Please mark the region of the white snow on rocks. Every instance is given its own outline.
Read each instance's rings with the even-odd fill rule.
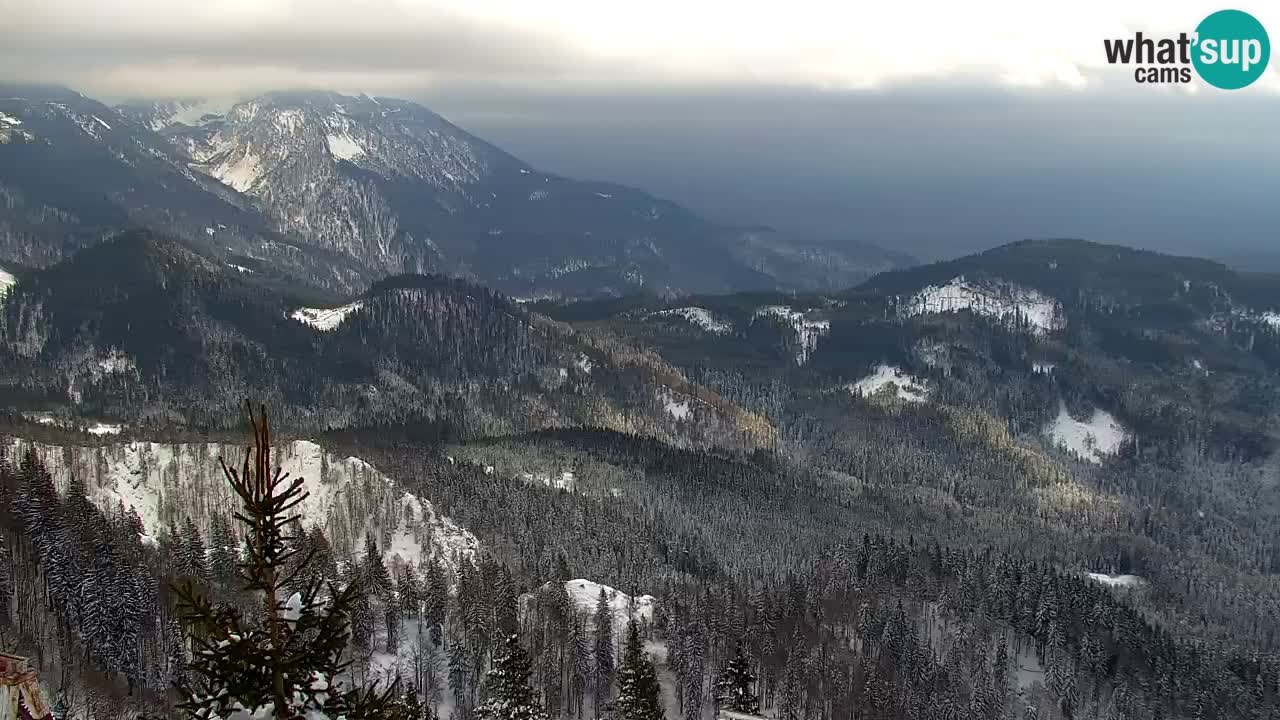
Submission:
[[[341,134],[331,132],[326,138],[330,152],[335,159],[352,161],[366,154],[365,149],[348,133],[344,130]]]
[[[237,469],[244,458],[244,448],[235,444],[119,442],[102,446],[55,446],[17,438],[10,457],[20,457],[31,448],[45,461],[57,487],[64,492],[73,474],[84,481],[90,500],[107,512],[132,508],[139,514],[146,535],[156,537],[171,519],[179,522],[189,516],[206,535],[214,512],[228,513],[239,505],[217,462],[221,458]],[[340,458],[311,441],[294,441],[276,447],[271,459],[293,478],[303,478],[307,497],[296,509],[306,527],[320,525],[338,552],[349,553],[362,549],[366,530],[391,539],[382,549],[385,557],[416,564],[434,555],[450,573],[456,571],[456,558],[472,556],[479,546],[476,537],[436,511],[431,503],[406,491],[372,465],[355,457]]]
[[[872,397],[884,392],[891,392],[897,398],[906,402],[918,403],[926,401],[929,391],[929,387],[926,381],[920,379],[898,367],[880,364],[874,373],[848,386],[851,393],[864,397]]]
[[[1128,588],[1140,586],[1145,584],[1145,580],[1138,576],[1127,574],[1116,575],[1097,573],[1088,573],[1087,577],[1102,584],[1112,587]]]
[[[243,152],[233,159],[230,155],[210,170],[210,174],[225,184],[240,192],[247,192],[254,186],[261,174],[260,158],[254,153],[252,146],[247,146]]]
[[[679,317],[691,324],[699,327],[709,333],[720,335],[731,333],[734,329],[731,324],[716,317],[709,311],[701,307],[692,306],[652,312],[648,317]]]
[[[99,436],[108,435],[117,435],[121,433],[123,426],[116,424],[95,423],[87,428],[88,433]]]
[[[1100,464],[1105,457],[1116,453],[1128,435],[1126,429],[1110,414],[1100,409],[1095,408],[1089,422],[1082,422],[1071,417],[1064,405],[1060,405],[1059,415],[1045,428],[1045,432],[1054,443],[1088,462]]]
[[[788,306],[775,305],[759,307],[753,317],[774,317],[791,326],[796,333],[799,346],[795,356],[796,365],[804,365],[817,346],[819,338],[828,335],[830,331],[830,322],[826,320],[817,320],[809,319],[806,313],[795,310]]]
[[[1034,374],[1052,374],[1056,368],[1056,365],[1052,363],[1042,362],[1034,362],[1032,368]]]
[[[1061,307],[1057,301],[1035,290],[1008,284],[980,285],[966,281],[963,276],[958,276],[945,285],[926,287],[910,299],[903,309],[907,316],[926,314],[959,312],[965,310],[1004,321],[1020,320],[1027,323],[1033,332],[1042,333],[1061,329],[1064,325]]]
[[[321,331],[331,331],[337,328],[352,313],[363,307],[363,301],[357,301],[331,309],[318,308],[300,308],[294,311],[289,315],[290,319],[309,325]]]
[[[0,123],[7,124],[13,126],[17,126],[22,124],[22,121],[16,118],[6,114],[0,111]]]

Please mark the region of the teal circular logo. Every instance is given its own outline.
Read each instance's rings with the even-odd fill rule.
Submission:
[[[1237,10],[1222,10],[1209,15],[1196,27],[1197,38],[1192,60],[1196,71],[1205,82],[1220,89],[1232,90],[1246,87],[1261,77],[1268,64],[1270,51],[1268,35],[1260,22],[1248,13]]]

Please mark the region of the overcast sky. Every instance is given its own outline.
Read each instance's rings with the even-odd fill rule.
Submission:
[[[1254,87],[1230,93],[1197,86],[1146,87],[1104,65],[1102,38],[1192,31],[1202,17],[1225,6],[1195,2],[1031,2],[843,3],[826,0],[650,0],[640,4],[593,0],[116,0],[0,0],[0,79],[57,82],[101,98],[245,95],[271,89],[311,87],[410,96],[545,169],[636,184],[723,219],[762,222],[826,237],[863,239],[928,256],[953,254],[1025,237],[1071,236],[1215,255],[1275,247],[1280,220],[1279,70],[1273,65]],[[1239,3],[1279,36],[1280,5]]]

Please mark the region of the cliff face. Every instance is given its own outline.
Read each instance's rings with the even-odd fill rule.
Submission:
[[[223,458],[235,470],[243,463],[244,447],[218,443],[166,444],[136,441],[99,445],[51,445],[24,439],[10,439],[11,457],[20,458],[31,450],[44,460],[59,491],[65,493],[73,476],[82,479],[91,501],[106,511],[131,509],[139,515],[148,536],[155,537],[171,522],[180,524],[190,517],[207,538],[215,514],[230,519],[238,504],[218,462]],[[413,564],[436,555],[452,574],[459,557],[472,555],[479,546],[475,536],[435,511],[431,503],[408,492],[368,463],[354,457],[340,458],[311,441],[294,441],[278,446],[272,458],[290,478],[303,477],[308,496],[296,510],[304,526],[320,525],[337,553],[349,554],[360,551],[366,531],[374,534],[388,561],[395,556]]]

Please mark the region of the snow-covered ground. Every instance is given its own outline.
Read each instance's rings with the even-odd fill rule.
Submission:
[[[980,285],[966,281],[962,275],[943,286],[932,286],[924,288],[906,303],[903,312],[909,316],[932,313],[947,313],[968,310],[983,315],[1009,321],[1019,318],[1028,323],[1034,332],[1040,333],[1061,329],[1064,325],[1060,304],[1055,300],[1035,290],[1011,284],[989,285]]]
[[[0,299],[4,298],[17,281],[16,277],[11,273],[0,266]]]
[[[1033,374],[1052,374],[1056,368],[1056,365],[1052,363],[1042,362],[1033,362]]]
[[[1110,587],[1128,588],[1140,586],[1144,584],[1145,580],[1138,576],[1127,574],[1116,575],[1097,573],[1088,573],[1086,577]]]
[[[586,579],[574,579],[564,583],[566,591],[576,608],[583,614],[593,615],[596,610],[601,590],[603,589],[613,615],[614,637],[620,646],[625,636],[626,626],[632,618],[639,623],[652,623],[657,600],[651,595],[642,595],[634,598],[609,586]],[[533,594],[526,594],[520,597],[521,608],[528,608],[533,598]],[[549,583],[542,588],[552,587]]]
[[[929,391],[928,383],[897,367],[881,364],[874,373],[848,386],[851,393],[865,397],[875,396],[890,387],[897,398],[904,401],[917,403],[926,401]]]
[[[322,331],[330,331],[336,329],[349,315],[363,307],[363,301],[356,301],[345,305],[330,309],[320,308],[300,308],[292,312],[289,317],[294,320],[311,326]]]
[[[331,132],[325,137],[331,154],[336,159],[351,161],[366,154],[365,149],[345,130],[340,133]]]
[[[796,311],[789,306],[777,305],[759,307],[755,312],[754,317],[774,317],[791,326],[795,331],[799,346],[795,356],[796,365],[804,365],[817,347],[818,339],[830,333],[830,321],[824,320],[810,319],[805,312]]]
[[[59,490],[65,490],[73,473],[84,481],[91,501],[109,512],[121,506],[136,510],[148,535],[157,537],[171,520],[180,523],[189,516],[206,535],[214,512],[227,514],[238,505],[217,461],[220,457],[237,470],[243,459],[244,447],[211,443],[166,444],[143,442],[118,443],[100,447],[56,446],[17,439],[12,457],[19,457],[31,447],[44,459]],[[456,557],[473,555],[479,545],[475,537],[448,518],[437,513],[431,503],[404,490],[370,464],[356,457],[338,458],[311,441],[294,441],[277,448],[271,459],[293,478],[303,477],[308,497],[296,508],[305,526],[320,525],[339,553],[351,553],[361,549],[366,530],[391,537],[383,551],[388,560],[397,555],[404,561],[415,564],[434,555],[452,572]]]
[[[680,396],[669,392],[665,392],[661,395],[665,411],[673,418],[677,420],[686,420],[692,417],[692,410],[691,399],[685,396]]]
[[[665,310],[652,313],[648,317],[679,317],[709,333],[721,335],[733,332],[732,324],[715,316],[708,310],[701,307],[692,306]]]
[[[1116,453],[1129,433],[1112,415],[1100,409],[1095,408],[1089,422],[1081,422],[1071,417],[1064,405],[1060,405],[1059,415],[1043,430],[1055,444],[1089,462],[1100,464],[1105,457]]]

